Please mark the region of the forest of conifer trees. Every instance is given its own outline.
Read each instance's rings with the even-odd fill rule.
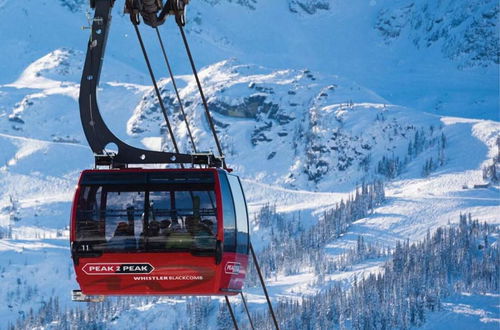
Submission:
[[[468,293],[476,294],[495,293],[499,291],[500,274],[498,237],[500,233],[500,227],[472,220],[471,216],[461,215],[459,225],[437,229],[435,233],[429,233],[423,241],[417,243],[399,242],[396,246],[389,259],[381,268],[380,272],[355,281],[350,289],[345,290],[341,283],[335,283],[316,295],[303,297],[302,301],[292,300],[280,300],[277,310],[283,328],[292,329],[325,329],[342,328],[365,329],[406,329],[422,325],[426,320],[427,313],[440,310],[442,300],[455,294]],[[265,315],[257,315],[255,321],[261,329],[272,329]]]
[[[498,292],[500,275],[498,238],[500,233],[500,227],[480,223],[469,215],[461,215],[459,224],[437,229],[433,234],[429,232],[423,241],[411,244],[407,241],[397,243],[394,249],[368,244],[359,236],[355,247],[333,259],[328,257],[324,249],[325,245],[347,231],[353,222],[369,215],[372,209],[384,201],[385,195],[382,182],[360,186],[352,197],[324,213],[316,224],[304,231],[299,214],[285,215],[277,213],[275,207],[268,205],[262,208],[254,221],[262,228],[270,230],[270,243],[259,253],[261,266],[266,278],[282,275],[298,274],[312,269],[317,278],[315,286],[322,289],[314,294],[306,294],[293,298],[274,298],[274,304],[282,329],[325,329],[338,328],[371,329],[408,328],[422,325],[426,320],[427,313],[440,310],[442,300],[457,293],[479,293]],[[161,297],[129,297],[111,298],[100,304],[90,304],[70,309],[62,308],[57,297],[50,297],[37,312],[32,310],[26,315],[21,316],[15,325],[9,325],[10,329],[30,329],[43,326],[55,329],[66,329],[78,325],[78,329],[105,329],[109,323],[119,318],[121,311],[134,307],[161,303]],[[213,319],[219,329],[231,329],[233,325],[223,300],[198,297],[180,298],[186,302],[172,307],[187,317],[175,319],[174,329],[206,328]],[[325,281],[325,275],[344,272],[354,265],[368,259],[380,260],[380,271],[356,280],[347,287],[345,282]],[[251,313],[255,327],[259,329],[273,329],[268,313],[256,310]],[[236,302],[233,307],[239,312],[241,327],[246,328],[250,327],[240,305]],[[246,287],[258,286],[255,273],[251,264]]]

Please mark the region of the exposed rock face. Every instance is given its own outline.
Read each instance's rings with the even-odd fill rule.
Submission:
[[[235,3],[251,9],[253,10],[255,9],[255,5],[257,2],[257,0],[203,0],[206,2],[213,5],[226,2],[231,3]]]
[[[330,10],[330,0],[289,0],[289,10],[295,13],[304,12],[311,15],[315,13],[320,10]]]
[[[380,33],[387,43],[391,43],[400,38],[409,38],[417,48],[424,47],[440,47],[444,56],[457,61],[459,67],[486,66],[499,64],[500,50],[498,22],[499,18],[500,6],[496,0],[472,0],[465,3],[453,0],[444,1],[427,1],[421,2],[409,1],[404,5],[394,9],[384,9],[380,11],[375,27]]]
[[[418,127],[413,118],[408,120],[408,110],[387,105],[384,99],[354,83],[338,77],[325,75],[307,70],[287,70],[275,71],[252,65],[240,65],[230,61],[223,61],[201,70],[200,75],[214,123],[228,160],[235,159],[239,165],[238,171],[244,174],[246,164],[253,164],[245,170],[252,176],[264,171],[268,181],[295,187],[309,186],[320,190],[332,185],[363,178],[371,173],[379,160],[385,155],[404,155]],[[199,150],[213,150],[212,138],[194,81],[185,81],[180,93],[183,97],[186,115]],[[163,121],[163,117],[154,94],[151,90],[143,98],[129,122],[129,133],[141,138],[158,136]],[[186,133],[185,124],[168,79],[160,83],[164,100],[181,149],[188,150],[190,146]],[[163,144],[166,149],[172,149],[168,136]]]
[[[59,0],[62,5],[63,6],[69,9],[70,11],[75,12],[79,11],[81,10],[83,6],[87,6],[89,1],[87,0]]]

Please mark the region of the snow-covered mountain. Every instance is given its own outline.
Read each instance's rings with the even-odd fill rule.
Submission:
[[[454,61],[459,67],[464,68],[475,66],[487,67],[491,65],[499,65],[499,36],[498,32],[499,6],[497,2],[485,0],[464,2],[456,1],[426,1],[418,3],[414,1],[401,2],[396,8],[390,8],[381,10],[375,26],[380,32],[386,42],[390,43],[399,38],[411,39],[416,48],[422,48],[439,47],[444,55]]]
[[[328,262],[294,265],[294,272],[275,270],[264,265],[274,302],[312,301],[339,283],[346,289],[368,273],[381,272],[387,253],[376,258],[354,259],[346,257],[359,243],[359,237],[372,246],[393,249],[401,239],[416,243],[440,227],[454,226],[464,213],[491,224],[500,224],[498,184],[487,185],[482,170],[500,160],[497,143],[500,132],[498,109],[498,4],[494,1],[366,1],[362,2],[317,0],[202,0],[190,2],[188,34],[200,72],[200,77],[229,163],[243,179],[252,217],[253,242],[263,259],[274,257],[275,246],[268,245],[284,235],[282,250],[289,248],[306,235],[322,238],[313,256],[321,256]],[[88,32],[80,29],[87,23],[84,0],[39,1],[35,0],[0,0],[0,23],[2,47],[0,51],[0,192],[0,298],[7,303],[0,310],[3,327],[32,318],[52,319],[48,312],[75,313],[87,327],[128,328],[147,323],[149,328],[224,327],[218,300],[174,299],[113,299],[106,305],[89,308],[69,302],[69,292],[76,287],[67,243],[70,201],[79,171],[94,165],[81,128],[77,102],[79,83]],[[172,148],[131,27],[118,0],[99,92],[99,103],[105,121],[120,138],[131,144],[158,150]],[[190,73],[175,26],[169,20],[163,30],[189,122],[200,151],[214,149],[194,80]],[[488,296],[453,296],[444,302],[444,313],[430,313],[430,328],[446,327],[448,320],[492,328],[498,327],[500,317],[490,297],[498,297],[498,291]],[[386,181],[386,202],[333,232],[324,224],[325,216],[356,193],[356,186],[376,180]],[[175,95],[154,42],[154,35],[143,29],[164,99],[182,151],[192,150]],[[251,308],[260,314],[265,308],[262,293],[249,281],[247,295]],[[278,217],[265,220],[265,209],[273,206]],[[70,327],[59,319],[46,328]],[[207,314],[203,321],[177,315],[194,315]],[[344,268],[325,267],[345,259]],[[237,305],[237,313],[243,323],[244,313]],[[492,249],[497,247],[496,238],[491,238]]]
[[[415,139],[416,132],[423,129],[427,132],[432,126],[437,130],[431,134],[439,135],[440,118],[392,105],[373,92],[342,78],[304,70],[287,70],[273,71],[265,68],[224,61],[206,68],[199,73],[206,88],[205,93],[229,162],[238,159],[233,167],[244,177],[259,178],[260,182],[291,188],[331,191],[331,187],[352,189],[352,182],[372,181],[377,164],[385,156],[400,156],[403,160],[407,154],[409,142]],[[127,127],[128,134],[151,144],[157,138],[156,144],[172,151],[172,145],[167,141],[160,141],[163,119],[154,91],[150,90],[135,109]],[[187,105],[185,109],[195,136],[195,140],[202,150],[213,150],[213,143],[203,114],[201,101],[194,81],[188,80],[180,92]],[[189,150],[190,146],[182,116],[169,79],[162,82],[162,94],[171,110],[174,126],[185,150]]]
[[[190,5],[188,32],[194,53],[203,55],[196,58],[198,65],[202,67],[235,57],[242,63],[261,65],[278,70],[303,69],[346,77],[376,92],[393,103],[439,114],[498,120],[498,57],[499,33],[497,27],[499,6],[495,0],[467,1],[421,1],[412,6],[413,1],[379,0],[375,1],[289,0],[272,1],[252,0],[198,0]],[[48,8],[43,1],[27,0],[20,1],[4,0],[0,4],[1,30],[9,32],[2,34],[2,54],[17,61],[3,61],[0,65],[0,83],[10,83],[32,62],[57,48],[84,50],[88,33],[80,27],[88,25],[85,10],[87,1],[73,0],[58,1]],[[144,73],[144,66],[130,22],[122,13],[123,3],[117,2],[107,55],[107,64],[113,59]],[[167,46],[177,75],[190,73],[184,52],[179,51],[180,39],[175,25],[170,20],[162,30],[167,37]],[[162,69],[161,55],[152,48],[153,61]],[[154,46],[154,33],[144,33],[149,45]],[[141,77],[129,71],[136,83]],[[400,36],[387,38],[387,34]]]

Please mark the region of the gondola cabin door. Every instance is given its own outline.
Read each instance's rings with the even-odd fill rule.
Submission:
[[[82,172],[74,199],[71,226],[71,248],[78,282],[84,295],[231,295],[241,292],[247,269],[249,248],[248,217],[245,199],[239,178],[222,169],[169,169],[161,170],[124,169],[120,170],[89,170]]]

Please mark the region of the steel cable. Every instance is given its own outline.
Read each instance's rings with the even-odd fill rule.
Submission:
[[[186,36],[184,30],[182,26],[178,24],[184,44],[191,66],[198,88],[205,110],[207,119],[209,123],[214,139],[216,143],[219,154],[222,159],[224,168],[226,168],[223,151],[215,129],[214,123],[209,110],[207,101],[202,88],[192,55]]]
[[[250,241],[249,248],[253,258],[253,261],[255,266],[263,289],[272,318],[276,329],[279,330],[279,327],[276,316],[273,309],[264,279],[254,250],[253,246]]]
[[[251,329],[253,330],[255,329],[253,323],[246,301],[245,297],[244,296],[243,292],[240,292],[240,294],[242,301],[244,305],[245,310],[250,323]]]
[[[157,26],[155,29],[160,45],[166,65],[168,69],[170,77],[172,82],[182,115],[184,119],[187,129],[188,133],[194,152],[197,153],[196,147],[190,127],[186,116],[184,108],[178,89],[173,72],[171,68],[161,35]]]
[[[135,30],[146,62],[155,91],[161,109],[166,122],[169,133],[171,137],[174,148],[176,153],[180,153],[174,134],[173,129],[172,129],[164,103],[153,72],[150,61],[145,48],[141,34],[137,25],[133,24]]]
[[[240,330],[239,329],[236,318],[235,317],[234,313],[229,300],[228,296],[225,296],[226,303],[228,307],[233,323],[234,326],[236,330]]]

